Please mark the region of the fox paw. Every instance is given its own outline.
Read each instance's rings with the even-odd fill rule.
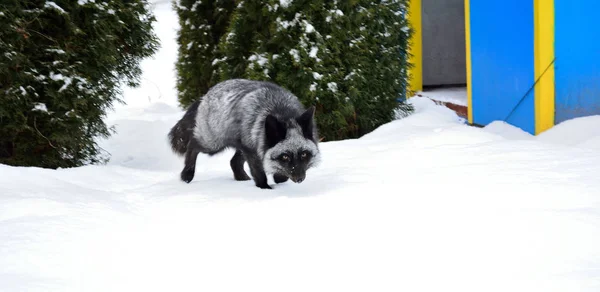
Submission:
[[[189,183],[193,180],[195,173],[196,172],[192,170],[188,170],[186,171],[182,171],[181,176],[181,180],[187,183]]]
[[[265,183],[266,184],[257,184],[256,186],[262,189],[272,189],[272,187]]]
[[[234,177],[236,181],[247,181],[252,179],[245,173],[241,173],[243,174],[234,174]]]

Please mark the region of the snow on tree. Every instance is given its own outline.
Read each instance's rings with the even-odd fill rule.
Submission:
[[[121,85],[138,86],[141,73],[139,65],[143,58],[151,56],[158,48],[158,41],[152,30],[153,16],[148,9],[149,3],[143,0],[118,0],[102,1],[82,0],[28,1],[6,0],[0,6],[0,163],[12,165],[46,167],[50,168],[71,167],[105,162],[108,158],[97,145],[96,138],[109,136],[111,131],[102,120],[106,112],[119,98]]]

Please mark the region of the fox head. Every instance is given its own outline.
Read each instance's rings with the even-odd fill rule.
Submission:
[[[296,183],[300,183],[305,180],[307,170],[316,164],[319,159],[319,154],[317,132],[313,117],[315,110],[313,105],[297,117],[286,120],[281,120],[271,114],[267,116],[265,122],[265,135],[267,150],[264,157],[265,170],[270,173],[276,173],[287,177]]]

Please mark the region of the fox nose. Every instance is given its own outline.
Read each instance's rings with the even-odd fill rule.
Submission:
[[[302,183],[305,179],[305,174],[300,174],[302,175],[295,175],[291,177],[291,180],[296,183]]]

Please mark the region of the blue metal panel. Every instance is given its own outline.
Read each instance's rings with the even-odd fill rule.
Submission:
[[[534,53],[534,22],[533,1],[513,0],[470,0],[471,18],[470,24],[471,34],[472,98],[473,122],[479,125],[485,125],[497,120],[503,120],[533,134],[535,130],[534,97],[534,91],[530,92],[517,108],[519,102],[535,82]]]
[[[556,110],[555,123],[559,123],[568,119],[585,116],[600,114],[600,18],[597,13],[600,9],[600,0],[555,0],[555,49],[556,61],[555,65],[556,87],[555,110]]]

